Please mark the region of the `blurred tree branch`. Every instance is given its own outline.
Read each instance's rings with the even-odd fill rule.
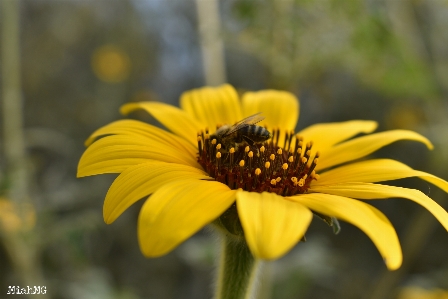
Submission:
[[[196,0],[197,16],[201,49],[203,68],[205,80],[205,85],[214,86],[222,84],[226,82],[226,76],[224,50],[221,29],[221,19],[219,13],[219,6],[217,0]]]
[[[24,203],[27,199],[28,179],[23,131],[22,101],[21,88],[21,80],[20,57],[19,2],[15,0],[2,1],[2,54],[3,120],[4,152],[7,164],[8,172],[8,178],[13,184],[9,190],[8,197],[19,203]]]
[[[1,1],[2,7],[2,58],[3,118],[4,153],[7,166],[7,177],[9,184],[7,191],[7,197],[16,204],[18,215],[23,221],[26,217],[25,206],[30,203],[28,192],[28,182],[27,159],[23,128],[23,109],[21,89],[20,44],[20,2],[16,0]],[[8,231],[4,229],[1,236],[5,247],[10,257],[12,264],[24,287],[29,286],[42,286],[42,277],[38,261],[33,228],[16,231]],[[28,295],[30,299],[38,295]]]

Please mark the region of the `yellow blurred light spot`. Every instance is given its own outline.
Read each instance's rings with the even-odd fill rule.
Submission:
[[[416,130],[421,124],[425,122],[424,115],[420,107],[415,105],[407,104],[399,104],[401,105],[396,105],[391,108],[386,118],[386,123],[390,129],[396,129],[398,128],[401,129]]]
[[[93,52],[92,59],[92,68],[96,76],[101,80],[105,82],[112,83],[117,83],[121,82],[125,80],[129,77],[131,65],[130,59],[126,52],[116,46],[112,45],[105,45],[98,48]]]
[[[19,214],[19,210],[16,204],[5,198],[0,198],[0,230],[10,233],[16,232],[20,230],[26,230],[30,229],[34,226],[36,221],[36,217],[34,209],[31,205],[23,205],[22,207],[23,217],[21,218]]]
[[[413,286],[409,287],[406,287],[401,290],[398,295],[397,299],[448,299],[448,290],[436,289],[425,289],[418,287]]]

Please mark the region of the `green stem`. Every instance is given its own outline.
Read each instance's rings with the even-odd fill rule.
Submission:
[[[221,257],[217,288],[216,290],[215,299],[246,299],[255,298],[257,274],[260,264],[259,260],[255,259],[251,253],[245,241],[244,237],[236,238],[235,236],[225,235],[222,242],[222,253]]]

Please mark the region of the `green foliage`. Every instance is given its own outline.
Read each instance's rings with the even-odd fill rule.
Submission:
[[[430,99],[439,96],[440,88],[427,52],[416,48],[416,43],[424,43],[428,39],[421,36],[422,32],[418,29],[422,21],[412,14],[413,4],[400,4],[412,6],[407,10],[395,15],[388,4],[368,3],[360,0],[352,1],[318,0],[300,1],[245,1],[236,2],[233,10],[238,20],[246,25],[238,41],[262,61],[269,73],[268,85],[283,88],[291,88],[303,79],[312,77],[327,69],[335,69],[350,73],[368,87],[377,91],[387,97],[400,99],[408,97]]]
[[[360,20],[352,36],[353,53],[348,54],[358,56],[359,61],[364,61],[358,67],[356,71],[361,76],[361,80],[384,93],[396,97],[419,97],[423,98],[434,95],[437,91],[431,72],[430,66],[425,61],[418,57],[413,49],[409,49],[405,41],[394,33],[385,20],[377,16],[370,16],[372,17]]]

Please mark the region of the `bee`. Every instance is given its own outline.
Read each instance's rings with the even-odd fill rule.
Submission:
[[[237,122],[232,126],[228,125],[224,125],[217,129],[215,133],[210,136],[210,140],[216,139],[217,143],[221,143],[222,147],[228,151],[231,147],[238,147],[239,144],[245,141],[251,146],[258,143],[262,143],[272,137],[272,135],[268,130],[263,127],[256,125],[256,124],[264,119],[264,116],[260,115],[262,113],[257,113],[241,120]]]

